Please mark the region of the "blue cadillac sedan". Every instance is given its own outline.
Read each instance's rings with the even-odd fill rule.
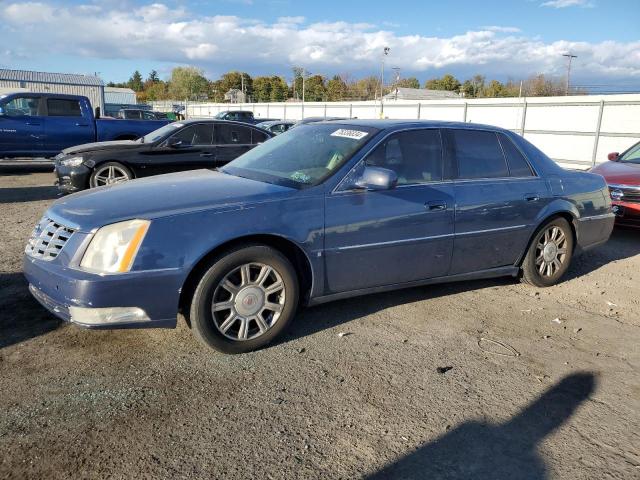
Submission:
[[[178,312],[183,311],[195,335],[208,346],[226,353],[247,352],[269,343],[287,327],[301,304],[310,305],[347,297],[431,283],[512,275],[538,287],[554,285],[567,272],[573,254],[607,241],[615,222],[604,178],[594,174],[564,170],[527,141],[512,132],[489,126],[445,122],[344,120],[305,124],[258,146],[221,169],[191,171],[148,178],[74,194],[54,202],[37,225],[25,249],[24,269],[32,294],[55,315],[79,325],[98,328],[175,327]]]

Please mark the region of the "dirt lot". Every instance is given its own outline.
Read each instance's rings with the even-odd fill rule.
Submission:
[[[3,222],[0,264],[0,478],[27,478],[421,478],[640,479],[640,232],[616,231],[608,244],[574,260],[568,280],[555,288],[537,290],[508,279],[433,286],[343,301],[306,310],[298,317],[288,336],[279,344],[251,354],[229,357],[201,348],[183,323],[177,330],[91,331],[60,323],[31,298],[21,271],[22,248],[33,225],[56,196],[51,172],[0,170],[0,206]],[[511,346],[519,355],[497,344],[483,338]]]

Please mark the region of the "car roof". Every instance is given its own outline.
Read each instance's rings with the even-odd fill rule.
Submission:
[[[380,119],[356,119],[334,120],[329,119],[313,123],[337,124],[355,126],[360,126],[376,128],[381,130],[388,129],[395,129],[416,127],[431,128],[445,128],[468,129],[480,129],[498,131],[505,131],[502,128],[491,125],[449,121],[425,120]]]
[[[187,125],[197,123],[209,123],[226,124],[230,124],[244,127],[248,127],[262,131],[272,135],[272,133],[261,128],[256,125],[251,124],[243,122],[210,118],[192,118],[194,119],[180,120],[176,121],[172,123],[178,123],[183,125]]]

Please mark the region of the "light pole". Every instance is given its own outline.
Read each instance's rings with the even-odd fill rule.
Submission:
[[[393,67],[392,70],[394,70],[395,74],[395,99],[397,102],[398,96],[398,90],[400,78],[400,67]]]
[[[383,50],[382,64],[381,73],[380,99],[381,107],[380,115],[382,119],[383,113],[383,98],[384,92],[384,73],[385,59],[388,55],[390,51],[390,48],[385,46]]]
[[[571,69],[572,59],[577,58],[577,56],[570,53],[567,53],[562,55],[568,59],[567,66],[566,88],[565,95],[569,95],[570,83],[570,79]]]

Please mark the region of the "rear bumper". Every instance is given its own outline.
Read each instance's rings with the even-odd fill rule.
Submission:
[[[613,230],[615,219],[614,213],[607,213],[605,214],[579,218],[576,224],[576,228],[577,246],[579,250],[584,251],[605,243],[609,238]]]
[[[176,327],[178,306],[183,277],[181,270],[175,269],[167,269],[102,276],[68,268],[54,262],[48,262],[25,256],[23,263],[24,274],[28,281],[30,292],[46,309],[63,320],[91,328],[172,328]]]
[[[89,178],[91,174],[91,169],[83,165],[76,167],[66,167],[59,164],[56,164],[54,171],[57,178],[55,182],[59,190],[65,193],[73,193],[88,188],[89,182]]]

